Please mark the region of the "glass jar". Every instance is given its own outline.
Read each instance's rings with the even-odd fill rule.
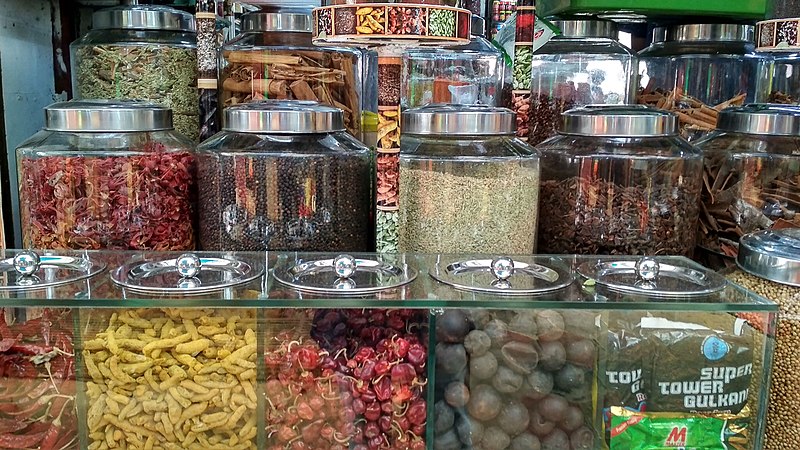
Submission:
[[[589,104],[631,104],[635,98],[637,57],[633,51],[618,42],[618,31],[614,22],[602,20],[581,20],[557,20],[552,23],[561,30],[562,34],[554,37],[532,55],[531,97],[527,124],[529,143],[536,145],[556,134],[564,111]]]
[[[693,24],[668,27],[666,40],[654,43],[639,53],[640,58],[639,67],[641,92],[636,101],[640,103],[675,112],[679,117],[682,135],[691,140],[701,137],[714,129],[718,112],[728,106],[738,106],[753,101],[758,57],[754,52],[754,27],[749,25],[727,24]]]
[[[224,44],[220,56],[219,100],[221,108],[264,99],[315,101],[343,110],[346,129],[351,134],[360,138],[362,109],[369,111],[377,111],[377,94],[364,88],[363,80],[368,76],[374,76],[377,65],[377,57],[374,52],[342,47],[322,47],[312,45],[311,15],[305,10],[266,9],[242,15],[242,34]]]
[[[725,109],[720,113],[717,131],[697,143],[697,147],[704,152],[704,176],[698,245],[706,250],[729,257],[736,257],[739,239],[742,235],[767,228],[800,227],[800,127],[800,107],[752,104],[742,107]]]
[[[70,45],[72,68],[72,86],[75,99],[127,99],[152,101],[172,109],[175,127],[177,131],[195,141],[199,138],[199,98],[196,86],[197,64],[195,23],[191,14],[167,7],[147,5],[130,5],[96,11],[93,16],[91,31]]]
[[[403,112],[400,160],[399,247],[400,252],[530,254],[535,252],[539,185],[539,156],[530,146],[514,138],[515,114],[508,109],[476,105],[430,105]]]
[[[773,364],[773,376],[770,388],[766,423],[765,450],[781,450],[797,447],[797,437],[800,432],[800,410],[796,407],[800,388],[800,361],[797,357],[797,349],[800,344],[800,262],[800,231],[795,229],[764,230],[741,237],[736,267],[724,271],[729,280],[774,302],[779,305],[777,331],[771,330],[776,336]],[[742,317],[757,322],[760,317]]]
[[[510,88],[510,70],[506,70],[506,65],[501,51],[482,36],[485,32],[485,22],[481,16],[472,16],[472,37],[469,44],[453,47],[442,48],[422,47],[410,48],[404,53],[401,86],[401,104],[403,108],[423,106],[432,103],[471,104],[484,104],[492,106],[501,106],[508,103],[502,97],[505,87]]]
[[[755,92],[755,101],[762,103],[789,104],[796,105],[800,104],[800,79],[797,75],[800,70],[800,43],[797,30],[797,19],[774,19],[757,23],[756,27],[757,49],[761,58],[759,62],[757,82]]]
[[[691,255],[695,242],[702,177],[702,154],[678,135],[677,117],[669,112],[636,106],[598,106],[571,110],[564,113],[559,135],[537,146],[542,154],[542,181],[541,185],[539,251],[543,253],[555,253],[641,255]]]
[[[132,101],[83,100],[52,104],[46,108],[46,127],[21,144],[16,150],[19,185],[21,223],[24,247],[47,249],[188,250],[194,249],[194,219],[195,173],[193,144],[173,130],[171,110],[163,106]]]
[[[226,108],[223,130],[198,147],[198,178],[205,180],[199,190],[200,241],[203,250],[236,251],[290,250],[315,251],[370,251],[374,247],[372,201],[373,159],[371,151],[344,131],[344,115],[341,110],[311,102],[289,101],[264,101]]]

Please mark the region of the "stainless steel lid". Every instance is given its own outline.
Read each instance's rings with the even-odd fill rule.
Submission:
[[[568,38],[603,38],[618,39],[618,29],[616,24],[612,21],[593,19],[557,19],[550,22],[561,30],[561,37]]]
[[[751,25],[731,24],[685,24],[668,27],[666,39],[668,41],[686,42],[701,41],[728,42],[754,42],[755,27]]]
[[[47,254],[41,255],[33,251],[12,251],[4,251],[4,255],[14,255],[0,261],[0,291],[32,290],[58,286],[86,279],[98,274],[106,268],[105,263],[94,261],[86,255],[76,256]]]
[[[558,133],[572,135],[606,137],[641,137],[674,136],[678,135],[678,120],[676,115],[670,112],[638,105],[599,105],[573,109],[562,113],[563,121]]]
[[[232,256],[211,257],[187,253],[174,258],[151,261],[133,261],[119,267],[110,274],[113,282],[133,292],[149,294],[170,294],[197,295],[218,291],[247,283],[261,276],[264,270],[258,262],[242,260]]]
[[[718,117],[717,130],[731,132],[762,135],[800,136],[800,107],[788,105],[762,104],[749,104],[744,106],[727,108],[720,112]]]
[[[687,297],[707,296],[723,289],[727,283],[723,277],[710,270],[692,267],[678,263],[673,259],[664,259],[656,257],[642,257],[637,260],[602,260],[581,264],[577,270],[579,274],[587,279],[585,286],[593,284],[604,287],[613,292],[651,297],[661,299],[679,299]]]
[[[513,259],[508,257],[498,257],[493,259],[478,258],[454,261],[438,261],[429,271],[430,276],[440,282],[460,290],[501,295],[539,295],[565,288],[571,284],[574,279],[566,265],[558,259],[547,257],[518,257]]]
[[[336,296],[361,295],[381,292],[386,290],[400,287],[414,280],[417,276],[417,270],[402,261],[402,256],[384,255],[373,257],[360,257],[343,254],[333,258],[324,257],[320,258],[288,260],[278,262],[273,271],[273,276],[277,281],[300,291]]]
[[[55,103],[45,107],[46,122],[44,129],[54,131],[95,132],[124,132],[153,131],[173,129],[172,109],[151,103],[140,101],[110,100],[74,100],[72,101]]]
[[[503,108],[480,105],[433,104],[407,110],[402,113],[402,123],[401,128],[404,133],[419,135],[510,135],[515,133],[516,117],[513,111]]]
[[[92,25],[94,29],[121,29],[144,30],[167,30],[191,32],[196,32],[194,18],[192,14],[165,6],[149,5],[128,5],[96,11],[93,15]]]
[[[293,10],[276,11],[257,11],[244,14],[241,18],[241,22],[242,32],[287,32],[308,33],[312,33],[312,21],[310,11]]]
[[[345,130],[342,110],[311,101],[266,100],[228,107],[225,111],[225,119],[223,130],[248,133],[300,134],[324,133]]]
[[[764,230],[748,234],[740,238],[737,260],[738,267],[755,276],[779,283],[795,286],[800,286],[800,229],[783,229],[779,230]]]
[[[651,44],[666,41],[667,37],[667,27],[659,26],[661,27],[653,27],[652,33]]]

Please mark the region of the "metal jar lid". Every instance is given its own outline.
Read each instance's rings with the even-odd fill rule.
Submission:
[[[225,122],[222,130],[246,133],[292,134],[308,134],[341,131],[345,129],[342,110],[311,101],[266,100],[228,107],[225,111]]]
[[[89,132],[126,132],[155,131],[173,129],[172,110],[166,107],[142,101],[110,100],[75,100],[71,101],[55,103],[45,107],[46,122],[45,129],[52,131]]]
[[[659,43],[666,41],[667,37],[667,27],[660,26],[654,27],[652,31],[651,44]]]
[[[563,121],[558,133],[572,135],[602,137],[645,137],[678,136],[678,120],[676,115],[670,112],[638,105],[599,105],[573,109],[562,113]]]
[[[47,254],[41,255],[33,251],[12,251],[4,251],[4,254],[13,256],[0,260],[0,291],[15,291],[40,289],[62,285],[90,278],[96,275],[105,269],[105,263],[94,261],[86,255],[73,255],[65,254],[61,255]]]
[[[725,42],[753,42],[755,29],[752,25],[730,24],[685,24],[668,27],[666,40],[677,42],[695,42],[702,41]]]
[[[418,135],[456,135],[460,136],[479,135],[513,135],[515,131],[516,119],[515,113],[509,109],[484,105],[433,104],[407,110],[402,113],[402,123],[401,128],[404,133]]]
[[[93,29],[119,29],[142,30],[166,30],[192,32],[196,31],[193,15],[170,7],[153,5],[129,5],[99,10],[93,14],[92,23]]]
[[[743,270],[755,276],[775,282],[795,286],[800,286],[800,229],[785,229],[775,230],[769,229],[748,234],[740,238],[737,259],[737,265]]]
[[[174,258],[162,259],[150,261],[140,260],[129,262],[119,267],[111,273],[111,278],[114,283],[133,292],[148,294],[171,294],[196,295],[214,292],[241,285],[256,279],[263,274],[263,269],[257,261],[249,261],[226,255],[222,256],[210,256],[187,253]]]
[[[519,295],[526,296],[539,295],[562,289],[570,285],[575,280],[566,264],[554,258],[546,257],[517,257],[513,258],[502,256],[492,259],[481,258],[451,261],[438,261],[429,271],[430,276],[440,282],[451,286],[459,290],[500,295]]]
[[[719,113],[717,130],[721,131],[761,135],[800,136],[800,107],[788,105],[762,104],[749,104],[744,106],[727,108]]]
[[[244,14],[241,19],[242,32],[281,32],[312,33],[312,24],[310,11],[293,9],[291,10],[257,11]]]
[[[618,29],[615,23],[612,21],[596,19],[558,19],[550,22],[561,30],[561,37],[568,38],[603,38],[618,39]]]
[[[376,293],[400,287],[409,283],[417,277],[417,270],[401,261],[393,261],[396,257],[389,255],[359,257],[343,254],[333,258],[325,257],[280,261],[275,267],[272,273],[277,281],[300,291],[337,296],[360,295]]]
[[[638,259],[612,260],[606,259],[582,264],[577,268],[578,273],[598,286],[602,286],[612,292],[650,297],[661,300],[705,296],[721,291],[726,285],[726,280],[715,272],[681,263],[681,259],[673,258],[642,257]]]

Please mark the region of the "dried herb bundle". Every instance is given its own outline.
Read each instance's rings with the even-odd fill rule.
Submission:
[[[673,112],[678,116],[681,126],[681,133],[684,138],[698,137],[695,135],[713,131],[716,127],[719,111],[731,106],[740,106],[744,104],[746,95],[742,93],[728,100],[717,105],[710,106],[691,96],[687,95],[679,88],[672,91],[667,91],[660,89],[640,92],[637,96],[637,103],[655,107]]]

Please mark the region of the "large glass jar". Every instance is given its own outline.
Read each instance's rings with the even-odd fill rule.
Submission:
[[[373,250],[372,153],[345,131],[343,111],[313,102],[287,101],[263,101],[226,108],[222,131],[200,145],[198,149],[198,177],[204,181],[199,189],[200,242],[202,249],[225,251],[264,250],[341,251],[355,252]]]
[[[472,25],[472,37],[469,44],[448,48],[420,47],[410,48],[404,52],[401,85],[401,107],[406,108],[422,106],[433,103],[470,104],[484,104],[492,106],[502,106],[508,102],[502,97],[505,92],[504,87],[510,88],[510,72],[507,68],[502,52],[482,36],[485,32],[485,21],[479,16],[473,16]]]
[[[545,253],[644,255],[691,255],[694,248],[702,179],[702,154],[678,135],[677,116],[667,112],[638,106],[599,106],[571,110],[565,113],[559,135],[537,146],[542,154],[542,181],[541,185],[539,251]]]
[[[666,40],[654,43],[639,53],[640,59],[639,67],[641,92],[637,99],[639,103],[673,111],[678,115],[683,136],[691,140],[701,137],[714,129],[719,111],[728,106],[740,106],[746,102],[753,101],[758,57],[754,52],[754,27],[749,25],[727,24],[691,24],[668,27]]]
[[[730,257],[736,257],[739,239],[742,235],[767,228],[800,227],[800,117],[800,107],[752,104],[747,106],[727,109],[720,112],[718,130],[696,144],[704,153],[704,176],[698,245],[704,249]]]
[[[631,104],[635,97],[637,60],[634,52],[618,42],[618,31],[614,22],[602,20],[573,19],[569,20],[557,20],[553,22],[562,32],[561,36],[556,36],[532,54],[531,92],[530,106],[527,112],[528,143],[535,145],[556,134],[564,111],[589,104]]]
[[[343,47],[331,47],[313,46],[311,18],[309,11],[266,9],[242,15],[242,34],[223,45],[220,57],[219,99],[221,108],[264,99],[316,101],[343,110],[346,129],[351,135],[361,138],[361,110],[377,111],[376,93],[364,88],[363,80],[368,76],[374,76],[377,69],[377,57],[375,52]]]
[[[85,100],[53,104],[47,107],[45,128],[21,144],[16,150],[19,185],[21,223],[23,234],[23,246],[31,248],[54,249],[191,250],[195,246],[193,203],[195,195],[195,169],[192,142],[174,131],[171,110],[154,104],[130,101]]]
[[[172,109],[176,131],[196,141],[199,136],[199,101],[196,87],[197,69],[196,36],[194,19],[191,14],[167,7],[147,5],[132,5],[100,10],[93,14],[92,31],[70,45],[72,68],[72,80],[73,92],[76,99],[127,99],[152,101]]]
[[[514,137],[515,114],[508,109],[476,105],[444,105],[437,104],[408,110],[403,113],[400,160],[399,247],[400,252],[530,254],[535,251],[539,186],[539,156],[532,148]]]

